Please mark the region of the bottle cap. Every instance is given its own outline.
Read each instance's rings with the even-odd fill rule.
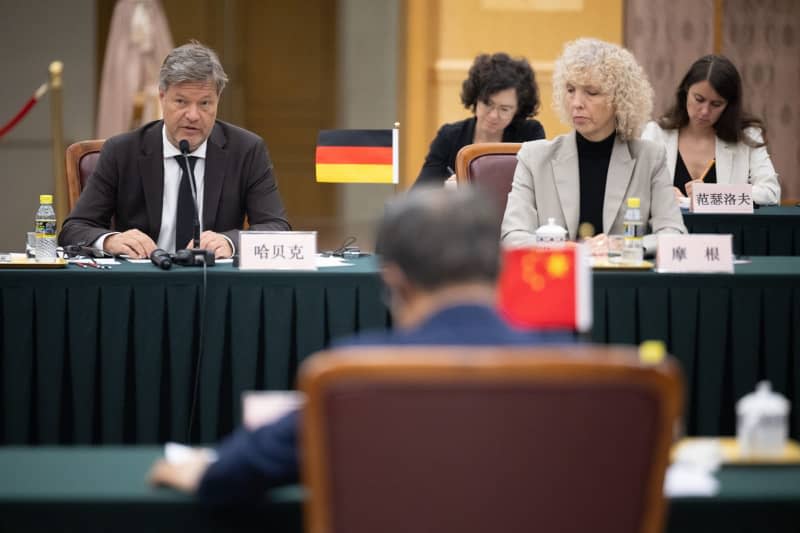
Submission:
[[[659,340],[647,340],[642,342],[639,348],[639,358],[641,363],[646,364],[658,364],[662,362],[666,354],[666,348],[664,342]]]
[[[627,200],[627,207],[632,208],[639,208],[640,206],[640,199],[637,197],[629,197]]]
[[[47,194],[43,194],[39,196],[40,202],[40,204],[52,204],[53,202],[53,195]]]

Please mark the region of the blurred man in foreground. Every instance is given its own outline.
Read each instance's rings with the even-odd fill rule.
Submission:
[[[516,331],[504,323],[494,310],[496,280],[498,275],[500,253],[495,214],[489,201],[471,190],[459,189],[455,192],[422,188],[402,197],[389,205],[378,231],[376,247],[381,257],[382,275],[395,328],[390,332],[363,335],[337,344],[342,345],[530,345],[551,342],[572,342],[572,337],[565,334],[541,334]],[[239,503],[258,501],[268,487],[299,481],[297,434],[299,411],[294,411],[275,422],[252,431],[241,429],[225,440],[218,450],[218,460],[212,461],[209,453],[198,451],[191,461],[177,465],[159,461],[150,473],[152,482],[195,493],[206,502]]]

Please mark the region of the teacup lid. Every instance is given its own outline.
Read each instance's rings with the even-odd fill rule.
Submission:
[[[757,384],[756,391],[748,394],[743,397],[737,402],[736,407],[737,414],[742,415],[759,415],[786,416],[789,411],[789,401],[781,395],[772,391],[770,382],[766,381],[762,381]]]
[[[550,217],[547,221],[547,224],[541,226],[537,229],[535,233],[537,237],[541,237],[558,238],[563,239],[566,237],[567,231],[566,229],[556,224],[554,218]]]

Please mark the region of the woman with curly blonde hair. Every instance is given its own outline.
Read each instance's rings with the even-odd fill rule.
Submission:
[[[647,232],[654,234],[662,232],[686,233],[681,215],[673,196],[671,180],[667,173],[663,148],[638,137],[652,110],[653,91],[643,71],[630,52],[616,45],[594,39],[584,38],[568,43],[555,65],[553,84],[554,105],[563,122],[572,126],[574,131],[549,140],[527,142],[522,145],[502,226],[502,240],[507,245],[525,245],[533,243],[535,230],[551,218],[567,230],[571,239],[576,239],[581,224],[589,224],[595,233],[594,244],[602,247],[606,234],[622,234],[627,198],[639,197],[642,220],[648,224]],[[655,250],[655,237],[647,235],[644,240],[646,249],[651,252]]]

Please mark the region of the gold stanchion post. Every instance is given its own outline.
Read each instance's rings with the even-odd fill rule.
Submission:
[[[63,135],[62,92],[62,84],[63,62],[54,60],[49,66],[50,82],[51,126],[54,178],[54,205],[58,222],[62,224],[67,215],[67,195],[65,177],[65,151]]]

